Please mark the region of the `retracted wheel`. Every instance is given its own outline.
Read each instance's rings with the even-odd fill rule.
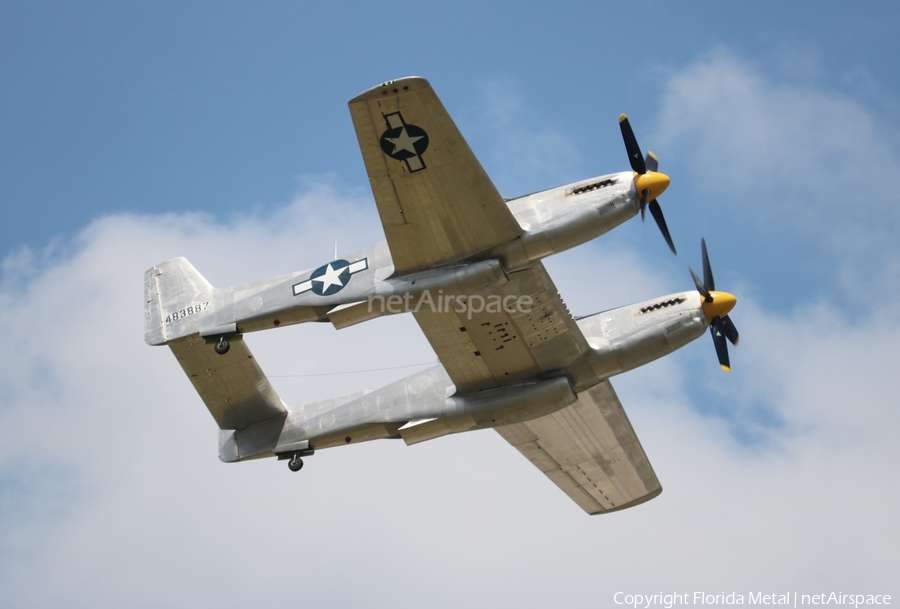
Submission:
[[[225,336],[221,336],[218,342],[215,347],[215,351],[220,355],[224,355],[228,352],[230,348],[230,344]]]
[[[302,458],[300,457],[300,453],[294,453],[288,463],[288,466],[291,471],[297,472],[302,468],[304,464]]]

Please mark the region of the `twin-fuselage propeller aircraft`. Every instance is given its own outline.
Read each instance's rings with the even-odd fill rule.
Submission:
[[[736,344],[739,335],[728,316],[736,298],[716,290],[704,243],[702,280],[692,271],[697,288],[579,318],[572,317],[540,260],[594,239],[649,208],[671,250],[675,250],[657,198],[670,183],[651,152],[644,158],[625,115],[619,121],[632,170],[594,178],[504,201],[426,80],[413,77],[384,83],[349,101],[349,108],[387,241],[311,270],[222,289],[212,287],[184,257],[163,262],[145,272],[145,337],[148,344],[169,346],[219,426],[219,458],[226,462],[276,456],[296,471],[315,450],[381,438],[402,438],[408,445],[454,433],[492,427],[589,514],[621,510],[659,495],[662,488],[608,379],[673,352],[711,329],[720,364],[728,370],[726,339]],[[328,322],[340,329],[385,315],[410,311],[442,364],[376,390],[293,407],[283,403],[249,351],[244,333],[313,321]]]

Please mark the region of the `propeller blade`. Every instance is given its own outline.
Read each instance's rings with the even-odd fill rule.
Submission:
[[[645,177],[635,178],[635,184],[640,193],[640,198],[639,202],[642,221],[646,219],[646,211],[648,204],[652,215],[673,254],[677,253],[661,209],[657,199],[650,200],[651,194],[656,197],[669,185],[669,178],[663,174],[658,174],[659,160],[651,150],[643,157],[632,128],[626,115],[622,114],[619,119],[620,127],[633,172]],[[655,189],[652,191],[646,186],[650,186]],[[646,175],[649,169],[652,175]],[[708,290],[705,295],[708,299]]]
[[[715,292],[714,280],[709,260],[705,239],[702,239],[701,244],[704,277],[702,281],[695,271],[691,267],[690,272],[698,291],[705,300],[702,306],[704,313],[709,321],[709,326],[719,363],[723,370],[730,373],[730,363],[727,345],[728,341],[737,346],[739,339],[739,332],[729,317],[728,313],[736,303],[736,298],[731,294],[724,292]]]
[[[709,261],[705,238],[701,240],[702,255],[704,278],[704,286],[710,291],[715,291],[715,283]]]
[[[696,287],[698,291],[704,298],[706,302],[712,302],[713,299],[709,292],[694,270],[690,268],[690,272],[693,279]]]
[[[722,318],[722,330],[727,339],[734,345],[737,346],[739,341],[739,334],[737,329],[727,314],[726,316]]]
[[[649,207],[651,214],[664,237],[672,253],[677,255],[676,249],[674,245],[668,229],[660,206],[657,199],[655,199],[649,202]]]
[[[626,149],[632,169],[639,174],[646,174],[647,168],[644,159],[637,141],[626,115],[622,114],[619,119],[619,123]]]
[[[727,347],[726,337],[724,331],[722,319],[716,316],[712,321],[710,328],[714,343],[718,360],[723,370],[730,373],[730,364]]]

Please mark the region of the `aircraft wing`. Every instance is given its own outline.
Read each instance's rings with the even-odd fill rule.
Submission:
[[[565,368],[589,349],[587,342],[560,296],[548,273],[540,262],[534,262],[532,266],[509,274],[507,282],[497,284],[479,294],[469,295],[466,307],[458,299],[447,301],[445,295],[437,295],[433,306],[421,306],[413,314],[459,393],[463,393],[525,382]]]
[[[661,493],[662,488],[622,407],[609,382],[605,381],[578,395],[575,403],[557,412],[525,422],[496,428],[499,433],[589,514],[598,514],[624,509],[648,501]]]
[[[283,404],[240,336],[230,336],[230,350],[221,356],[202,338],[194,334],[187,337],[170,341],[168,345],[216,421],[220,429],[239,430],[287,414]]]
[[[363,93],[349,102],[349,107],[374,196],[397,273],[430,268],[471,256],[512,240],[521,233],[521,228],[426,79],[411,77],[386,83]]]

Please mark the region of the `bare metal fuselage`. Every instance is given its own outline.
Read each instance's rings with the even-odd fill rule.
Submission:
[[[583,318],[577,322],[592,347],[588,354],[546,379],[469,394],[459,395],[443,368],[438,366],[407,377],[376,391],[330,399],[289,409],[284,420],[267,422],[245,430],[224,430],[220,432],[220,460],[229,461],[291,453],[299,448],[321,449],[374,439],[401,438],[410,444],[458,432],[506,425],[535,418],[566,407],[575,401],[576,394],[612,376],[638,367],[672,352],[701,336],[708,326],[698,293],[693,290],[614,309]]]
[[[470,294],[533,262],[588,242],[620,225],[639,212],[639,200],[630,171],[573,183],[511,200],[507,204],[522,228],[522,235],[513,241],[460,261],[447,260],[440,267],[396,276],[387,243],[381,242],[346,257],[349,262],[366,260],[367,270],[354,275],[346,287],[333,295],[320,295],[310,290],[295,295],[295,287],[308,279],[313,271],[309,270],[222,289],[214,289],[197,274],[193,277],[184,258],[173,259],[148,270],[147,291],[153,290],[152,277],[169,273],[182,275],[166,292],[166,302],[157,301],[157,311],[147,313],[146,340],[150,345],[160,345],[177,338],[197,333],[203,336],[250,332],[312,321],[330,321],[339,329],[386,313],[378,310],[369,312],[369,297],[406,294],[417,295],[426,289],[448,293]]]

